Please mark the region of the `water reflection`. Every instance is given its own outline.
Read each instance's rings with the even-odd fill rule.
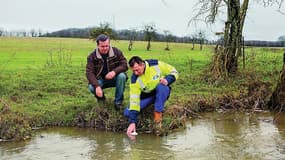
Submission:
[[[98,131],[91,129],[67,128],[50,128],[39,132],[36,137],[29,141],[13,143],[0,143],[0,159],[75,159],[102,160],[106,159],[110,160],[127,159],[133,160],[140,159],[226,159],[285,159],[285,114],[280,114],[274,121],[274,116],[269,113],[255,114],[249,114],[237,113],[229,114],[207,113],[201,116],[204,118],[194,120],[189,122],[185,130],[182,130],[172,133],[165,137],[160,137],[144,134],[140,134],[135,141],[130,141],[124,133],[114,133]]]
[[[157,157],[167,157],[171,156],[171,154],[169,150],[165,149],[161,146],[161,138],[159,137],[154,136],[150,135],[141,135],[135,140],[137,141],[130,141],[126,136],[124,133],[112,133],[98,134],[93,132],[91,139],[95,139],[96,141],[96,145],[94,145],[92,150],[90,151],[91,159],[106,159],[110,160],[125,159],[129,159],[133,160],[140,159],[157,159]]]
[[[23,159],[67,159],[82,160],[86,159],[103,160],[134,159],[156,159],[159,157],[164,159],[168,159],[172,156],[171,151],[162,147],[162,139],[159,137],[151,135],[140,135],[136,141],[130,141],[124,133],[114,133],[98,131],[91,129],[67,128],[50,128],[39,132],[35,138],[30,141],[11,143],[2,143],[0,147],[0,159],[16,159],[14,160]]]
[[[36,137],[29,141],[13,143],[4,143],[4,147],[0,146],[1,154],[0,159],[89,159],[88,152],[90,150],[91,146],[94,141],[86,138],[77,132],[73,129],[55,128],[40,131]]]
[[[280,135],[282,136],[283,140],[285,140],[285,113],[272,113],[272,115],[274,118],[274,123],[277,128]]]
[[[203,119],[196,120],[189,124],[187,130],[173,134],[168,137],[166,142],[171,150],[175,150],[175,159],[249,159],[285,159],[285,148],[284,133],[281,134],[273,122],[272,116],[268,113],[267,114],[247,115],[240,113],[228,114],[208,113],[203,115]],[[283,125],[279,127],[284,131],[284,122]],[[281,116],[285,121],[285,114]]]

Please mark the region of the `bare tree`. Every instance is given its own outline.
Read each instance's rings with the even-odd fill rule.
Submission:
[[[90,39],[94,40],[95,41],[97,36],[101,34],[103,34],[107,35],[112,39],[116,39],[117,35],[116,37],[116,33],[114,29],[112,29],[110,23],[104,22],[106,23],[102,23],[98,26],[100,27],[96,27],[90,30],[89,35],[90,33]]]
[[[226,19],[224,27],[223,36],[223,45],[216,50],[215,56],[213,60],[212,70],[217,78],[220,78],[228,75],[229,74],[235,74],[238,69],[238,58],[241,54],[242,33],[243,31],[244,23],[248,8],[249,0],[200,0],[197,4],[199,10],[197,14],[189,22],[194,22],[200,20],[201,16],[205,22],[209,24],[214,23],[221,12],[226,8]],[[284,0],[259,0],[265,5],[263,6],[268,6],[274,4],[278,4],[280,10],[282,4]]]
[[[128,37],[129,41],[128,50],[131,51],[133,46],[133,41],[136,39],[137,35],[136,29],[131,29],[128,33]]]
[[[21,36],[24,37],[28,37],[29,35],[29,31],[27,31],[23,29],[24,30],[20,30],[18,31]]]
[[[0,28],[0,37],[3,36],[4,33],[4,29]]]
[[[198,33],[198,39],[200,46],[200,50],[204,49],[203,48],[203,44],[204,44],[206,39],[206,35],[205,31],[200,30]]]
[[[38,29],[38,35],[40,38],[43,34],[42,30],[40,29]]]
[[[31,29],[30,32],[32,37],[36,37],[37,35],[36,30],[35,29]]]
[[[151,47],[150,41],[155,38],[156,34],[156,32],[155,25],[153,24],[148,24],[144,26],[145,41],[146,39],[148,43],[147,46],[147,51],[149,51]]]
[[[196,31],[198,32],[191,35],[192,48],[190,49],[193,50],[195,49],[195,43],[199,43],[200,45],[200,50],[204,49],[203,48],[203,45],[206,39],[206,35],[205,31],[199,30],[200,31]]]
[[[194,50],[195,48],[195,44],[197,40],[197,35],[195,34],[193,34],[189,37],[191,37],[192,46],[191,50]]]
[[[166,42],[166,46],[165,50],[169,51],[170,50],[169,46],[169,42],[173,41],[174,40],[174,36],[172,35],[170,31],[166,30],[164,30],[164,38]]]

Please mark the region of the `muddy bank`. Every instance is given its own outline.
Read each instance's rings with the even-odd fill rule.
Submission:
[[[210,112],[214,111],[223,112],[241,111],[250,112],[254,112],[268,109],[267,105],[268,97],[270,96],[271,92],[270,92],[272,84],[266,82],[256,81],[245,85],[240,88],[245,88],[245,90],[240,90],[238,95],[228,94],[223,95],[218,97],[207,97],[196,96],[190,97],[188,102],[184,104],[177,104],[171,105],[167,107],[163,116],[163,131],[162,135],[166,134],[172,130],[184,126],[187,119],[191,118],[195,118],[199,117],[199,112]],[[77,116],[76,120],[77,126],[82,127],[88,127],[105,130],[114,131],[125,131],[128,125],[126,118],[122,116],[122,113],[115,112],[101,107],[95,107],[91,109],[93,110],[83,112]],[[153,115],[153,106],[149,106],[149,107],[141,112],[143,113],[139,115],[138,129],[141,132],[152,133],[154,132]]]
[[[13,112],[9,111],[2,111],[0,114],[0,142],[3,141],[13,141],[29,139],[32,135],[31,121],[30,117],[28,117],[20,113]]]
[[[199,117],[199,112],[210,112],[214,111],[223,112],[244,111],[249,112],[254,112],[268,109],[267,104],[268,98],[270,95],[272,84],[266,82],[256,81],[240,87],[241,89],[237,95],[227,94],[217,97],[207,97],[195,96],[189,97],[189,101],[184,104],[173,104],[167,107],[163,116],[161,135],[166,135],[174,129],[179,128],[184,126],[187,119]],[[125,132],[128,125],[127,119],[123,116],[122,111],[117,111],[112,107],[93,106],[86,110],[78,112],[77,116],[74,118],[74,122],[70,123],[69,126],[85,127],[116,132]],[[32,134],[34,126],[42,127],[47,126],[60,126],[62,121],[44,124],[45,120],[42,119],[32,118],[24,114],[12,112],[7,108],[7,104],[2,103],[0,118],[0,141],[13,140],[21,140],[29,138]],[[154,133],[153,114],[153,106],[150,106],[139,115],[138,130],[141,132],[150,133]],[[113,106],[111,103],[106,106]]]
[[[280,77],[276,87],[270,98],[270,100],[268,104],[272,110],[277,110],[284,111],[285,109],[285,52],[283,55],[283,67],[281,71]]]

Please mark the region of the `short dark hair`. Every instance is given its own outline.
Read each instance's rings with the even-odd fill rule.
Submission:
[[[101,34],[96,37],[96,42],[98,46],[99,42],[99,41],[103,41],[103,42],[107,40],[108,39],[110,38],[108,36],[104,34]]]
[[[145,62],[138,56],[134,56],[128,61],[130,62],[128,62],[130,67],[133,67],[135,63],[140,64]]]

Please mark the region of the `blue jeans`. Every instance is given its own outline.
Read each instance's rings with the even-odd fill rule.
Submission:
[[[164,110],[165,103],[167,100],[170,94],[170,88],[171,87],[160,84],[156,87],[155,94],[146,98],[141,99],[140,102],[140,110],[144,109],[145,108],[151,104],[154,104],[154,110],[158,112],[163,112]],[[129,107],[126,107],[125,111],[124,109],[124,114],[127,118],[129,115]]]
[[[110,80],[103,79],[99,79],[98,82],[101,88],[103,89],[112,87],[116,87],[115,94],[115,98],[114,103],[117,104],[122,104],[124,97],[125,84],[127,80],[127,77],[125,73],[121,73],[117,75],[116,76],[116,77]],[[93,93],[95,96],[95,89],[93,85],[91,84],[89,84],[88,87],[91,93]]]

